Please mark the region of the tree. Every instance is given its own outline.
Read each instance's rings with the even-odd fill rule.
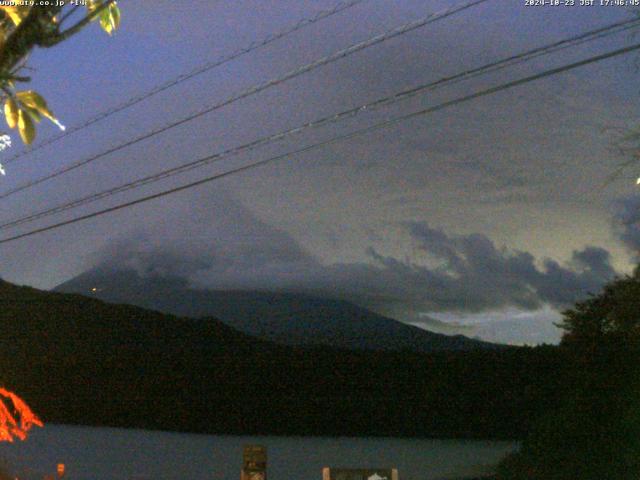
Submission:
[[[537,420],[518,453],[509,457],[500,465],[498,478],[502,480],[528,479],[563,480],[567,479],[598,480],[604,478],[623,480],[640,479],[640,266],[632,275],[616,279],[605,286],[601,293],[577,304],[563,313],[564,319],[560,325],[565,331],[560,348],[565,364],[560,394],[554,408]]]
[[[65,28],[66,22],[75,17],[80,7],[76,5],[57,5],[62,2],[50,1],[45,5],[23,6],[20,1],[15,1],[16,5],[0,6],[0,89],[2,90],[6,120],[10,128],[18,128],[21,138],[27,144],[31,144],[35,136],[35,124],[45,117],[64,129],[55,117],[43,97],[33,90],[18,91],[16,85],[30,81],[29,77],[22,74],[28,54],[36,47],[50,48],[64,41],[80,31],[93,20],[99,20],[101,26],[109,35],[118,27],[120,20],[120,12],[115,0],[87,0],[86,5],[87,12],[71,26]]]
[[[571,309],[564,312],[564,320],[560,325],[565,331],[562,341],[563,345],[575,351],[594,352],[608,348],[637,348],[640,344],[640,266],[638,266],[632,275],[616,279],[605,286],[600,294],[577,304]]]
[[[118,27],[120,20],[120,12],[114,0],[87,0],[86,11],[79,19],[80,6],[57,1],[50,1],[40,5],[22,5],[23,1],[17,0],[12,4],[0,6],[0,97],[4,104],[4,110],[7,123],[10,128],[17,128],[22,139],[27,144],[32,143],[35,137],[35,124],[45,117],[64,129],[58,121],[42,96],[33,90],[20,90],[17,86],[30,81],[30,77],[22,75],[28,55],[36,47],[50,48],[73,36],[94,20],[98,20],[103,30],[110,34]],[[0,387],[0,441],[13,441],[15,437],[24,440],[28,431],[33,425],[42,426],[40,419],[35,415],[21,398],[8,390]],[[10,145],[10,138],[6,135],[0,135],[0,152]],[[73,19],[74,23],[66,28],[66,23]],[[1,164],[0,173],[5,174]]]
[[[3,388],[0,388],[0,398],[3,398],[0,402],[0,441],[7,441],[12,442],[14,438],[18,438],[22,440],[26,439],[27,433],[33,425],[39,426],[43,426],[42,422],[31,410],[23,400],[13,393]]]

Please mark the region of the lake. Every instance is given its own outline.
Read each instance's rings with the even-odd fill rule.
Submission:
[[[485,473],[507,453],[518,447],[516,442],[379,438],[242,436],[199,435],[151,431],[54,425],[47,425],[43,428],[35,428],[25,442],[0,444],[0,457],[20,479],[42,479],[43,475],[55,473],[57,463],[64,463],[66,467],[66,478],[70,480],[176,479],[189,480],[204,479],[239,480],[244,444],[266,445],[268,457],[268,480],[321,480],[322,467],[327,466],[348,468],[371,467],[398,467],[400,480],[425,480],[450,479]]]

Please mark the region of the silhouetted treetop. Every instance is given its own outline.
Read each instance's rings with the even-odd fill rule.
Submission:
[[[572,308],[563,312],[564,318],[559,326],[566,331],[561,342],[565,346],[571,346],[592,349],[598,346],[611,345],[634,347],[640,346],[640,266],[638,266],[631,275],[615,279],[604,287],[602,292],[584,301],[578,303]]]

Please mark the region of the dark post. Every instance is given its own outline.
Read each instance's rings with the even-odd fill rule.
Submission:
[[[381,468],[353,469],[333,468],[325,467],[322,472],[323,480],[398,480],[398,470],[394,468]]]
[[[258,445],[249,445],[244,447],[243,452],[243,466],[241,472],[241,480],[266,480],[267,458],[266,447]]]

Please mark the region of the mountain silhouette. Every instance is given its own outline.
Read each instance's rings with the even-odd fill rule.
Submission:
[[[325,346],[285,346],[251,337],[209,316],[196,319],[175,316],[124,304],[113,304],[78,294],[47,292],[0,281],[0,385],[19,394],[45,422],[225,434],[326,435],[364,435],[478,438],[517,438],[525,432],[529,421],[541,407],[553,401],[557,387],[552,380],[564,362],[556,347],[484,349],[422,353],[407,351],[352,351]]]
[[[112,303],[125,303],[176,315],[194,318],[212,316],[236,329],[253,336],[285,345],[302,346],[329,346],[346,349],[383,351],[406,350],[417,352],[448,351],[460,351],[484,348],[497,348],[497,345],[473,339],[460,335],[451,336],[428,331],[381,315],[346,301],[294,293],[258,291],[228,291],[197,289],[191,288],[185,280],[177,277],[153,276],[141,276],[133,270],[92,269],[56,287],[55,291],[88,295]]]

